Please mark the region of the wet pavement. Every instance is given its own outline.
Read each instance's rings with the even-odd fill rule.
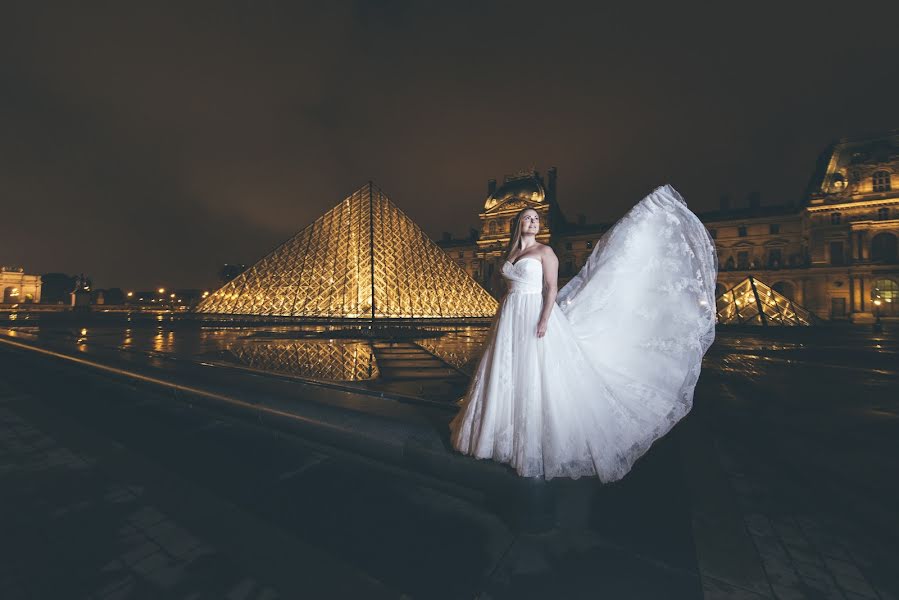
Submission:
[[[135,385],[91,367],[0,343],[3,387],[0,394],[0,481],[3,491],[4,570],[0,572],[0,597],[55,597],[60,588],[72,591],[67,597],[164,597],[665,598],[897,598],[899,585],[894,567],[899,561],[899,485],[894,461],[899,452],[899,339],[889,323],[881,333],[860,327],[722,330],[707,357],[692,413],[644,457],[624,481],[605,487],[594,481],[554,481],[535,488],[536,510],[511,512],[501,504],[516,480],[501,467],[451,455],[444,430],[454,411],[448,385],[416,403],[351,390],[361,382],[335,378],[336,387],[304,387],[295,376],[257,364],[245,371],[206,362],[218,352],[261,340],[296,349],[302,341],[295,330],[201,328],[185,323],[16,323],[0,338],[59,351],[158,379],[252,401],[254,406],[293,410],[309,422],[347,424],[350,436],[285,427],[265,415],[255,419],[183,392],[161,391],[157,383]],[[461,382],[477,351],[477,328],[460,328],[436,336],[375,342],[339,340],[371,347],[381,382],[401,383],[410,394],[424,377],[410,385],[390,369],[429,369],[439,383],[443,375]],[[351,374],[366,358],[359,350],[339,353]],[[530,528],[520,514],[531,514],[542,526]]]

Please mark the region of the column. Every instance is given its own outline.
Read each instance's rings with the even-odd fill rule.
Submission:
[[[859,276],[860,301],[860,311],[864,312],[866,310],[865,303],[865,293],[864,278]]]

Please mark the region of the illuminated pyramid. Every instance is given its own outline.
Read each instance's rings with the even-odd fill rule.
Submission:
[[[199,304],[196,312],[206,313],[339,319],[442,319],[492,316],[496,310],[496,301],[375,186],[370,182]]]
[[[717,318],[719,324],[739,324],[787,326],[805,326],[812,325],[815,317],[809,311],[755,278],[750,276],[716,298]]]

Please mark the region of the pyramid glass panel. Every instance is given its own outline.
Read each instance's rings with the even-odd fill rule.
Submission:
[[[386,319],[490,317],[496,312],[496,301],[373,184],[367,184],[198,305],[197,312],[203,313],[350,319]]]
[[[720,324],[741,324],[785,326],[807,326],[813,323],[814,317],[809,311],[776,291],[766,284],[752,277],[749,277],[716,298],[717,317]]]

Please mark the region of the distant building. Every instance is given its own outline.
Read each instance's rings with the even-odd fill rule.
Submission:
[[[40,302],[41,290],[41,277],[37,275],[26,275],[22,267],[0,267],[0,291],[2,291],[2,304],[28,304]]]
[[[848,319],[858,322],[869,322],[877,316],[899,317],[899,262],[896,257],[899,234],[899,130],[875,137],[839,140],[821,156],[807,193],[799,205],[762,206],[757,195],[750,196],[747,207],[733,207],[723,198],[719,210],[699,214],[715,241],[719,259],[718,296],[751,275],[823,319]],[[541,215],[541,232],[537,239],[552,246],[560,261],[560,285],[568,281],[583,265],[609,224],[587,224],[581,216],[574,224],[564,219],[556,197],[557,173],[555,167],[548,172],[546,180],[535,170],[507,176],[499,187],[494,179],[489,181],[479,235],[457,241],[446,234],[438,244],[464,269],[494,295],[500,290],[498,273],[505,256],[512,217],[524,207],[532,207]]]

